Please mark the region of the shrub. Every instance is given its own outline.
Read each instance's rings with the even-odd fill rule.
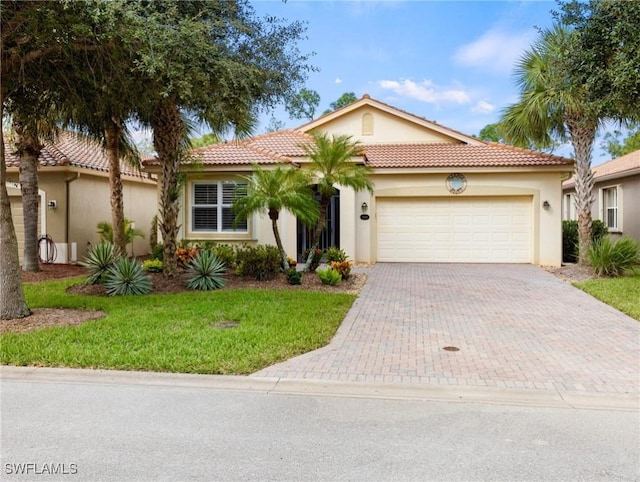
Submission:
[[[152,249],[151,258],[157,260],[163,261],[163,251],[164,247],[163,244],[155,244]]]
[[[149,277],[144,272],[140,263],[137,260],[124,257],[119,259],[116,263],[109,268],[106,275],[104,284],[108,295],[112,296],[119,295],[135,295],[146,294],[151,291],[152,285]]]
[[[212,250],[217,257],[224,262],[227,268],[234,268],[236,263],[236,254],[233,246],[225,244],[220,244],[213,247]]]
[[[346,280],[350,275],[351,270],[352,266],[352,262],[344,260],[346,261],[339,262],[335,261],[330,263],[330,267],[338,272],[343,280]]]
[[[285,270],[285,273],[287,281],[290,285],[301,285],[302,283],[301,277],[301,273],[296,270],[297,269],[293,267]]]
[[[325,269],[317,270],[318,275],[323,284],[333,286],[337,285],[341,281],[342,277],[339,272],[332,268],[330,267]]]
[[[191,289],[203,290],[209,290],[222,288],[225,283],[223,276],[226,271],[226,266],[223,260],[219,259],[212,250],[203,250],[198,253],[189,265],[188,270],[191,276],[187,281],[186,286]]]
[[[575,263],[578,259],[579,244],[578,221],[565,221],[562,222],[562,238],[563,262]],[[595,244],[608,234],[608,229],[602,220],[592,220],[592,242]]]
[[[183,268],[187,268],[193,259],[197,256],[199,252],[199,248],[192,248],[178,247],[175,254],[179,266]]]
[[[113,243],[98,243],[90,248],[85,257],[79,264],[89,269],[89,274],[86,281],[86,284],[96,284],[102,282],[103,278],[106,274],[109,268],[117,261],[117,257],[115,253],[115,249]]]
[[[331,247],[326,250],[326,256],[327,262],[331,263],[335,262],[339,263],[347,261],[347,257],[346,253],[342,249],[335,247]]]
[[[148,259],[143,262],[142,267],[144,271],[151,272],[162,272],[163,268],[163,263],[161,260],[155,259]]]
[[[323,256],[324,252],[320,249],[316,249],[310,266],[308,271],[315,272],[318,267],[319,266]],[[305,263],[308,258],[310,250],[308,249],[307,249],[303,251],[303,256]]]
[[[596,274],[600,276],[620,276],[639,265],[640,265],[640,243],[635,239],[628,237],[622,237],[615,243],[608,237],[604,237],[593,245],[589,252],[589,257],[593,268]]]
[[[236,273],[241,276],[249,276],[261,281],[264,280],[273,279],[280,270],[282,263],[282,257],[277,247],[269,245],[259,245],[257,246],[245,246],[239,249],[236,254]]]

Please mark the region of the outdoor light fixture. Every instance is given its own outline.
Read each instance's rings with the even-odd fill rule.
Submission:
[[[366,213],[368,210],[368,204],[365,202],[364,201],[361,205],[361,209],[363,213]]]
[[[542,205],[545,210],[551,209],[550,208],[550,203],[546,200],[545,200]]]
[[[57,204],[56,200],[49,200],[47,204],[49,210],[53,210],[57,208]]]

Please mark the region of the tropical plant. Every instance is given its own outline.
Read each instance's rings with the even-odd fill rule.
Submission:
[[[151,223],[149,235],[149,243],[150,247],[153,251],[158,244],[158,218],[157,214],[153,216]]]
[[[179,267],[186,268],[190,265],[192,261],[200,252],[199,248],[195,247],[179,247],[175,253],[175,258]]]
[[[640,78],[638,74],[640,67],[640,38],[636,33],[640,15],[640,2],[606,2],[595,0],[584,2],[572,0],[566,3],[560,2],[561,12],[554,15],[562,22],[541,33],[540,38],[529,51],[524,54],[516,69],[516,76],[520,91],[520,100],[504,112],[502,121],[504,137],[509,141],[520,144],[529,141],[548,144],[554,139],[568,137],[574,149],[575,161],[576,207],[578,218],[580,246],[578,262],[587,265],[589,248],[591,244],[591,212],[593,181],[591,158],[593,145],[598,128],[606,121],[612,120],[622,123],[637,122],[640,116]]]
[[[576,206],[579,230],[579,264],[586,264],[588,249],[591,244],[591,212],[593,181],[591,169],[591,158],[593,145],[598,127],[603,120],[596,106],[588,102],[587,93],[578,86],[574,85],[568,74],[570,70],[569,64],[572,60],[569,55],[574,39],[570,30],[560,25],[555,25],[552,29],[544,31],[539,39],[523,56],[516,67],[515,74],[520,91],[520,100],[503,112],[502,125],[505,138],[510,142],[521,144],[535,142],[545,145],[551,145],[554,139],[569,137],[575,153]]]
[[[292,267],[285,270],[285,274],[287,281],[290,285],[301,285],[302,283],[301,277],[301,273],[296,270],[297,269]]]
[[[161,244],[157,244],[152,247],[151,257],[152,259],[163,260],[163,245]]]
[[[269,245],[259,245],[257,246],[244,246],[238,249],[236,255],[236,273],[240,276],[245,276],[252,277],[260,281],[273,279],[281,269],[282,261],[281,255],[277,247]]]
[[[202,250],[197,255],[189,264],[188,269],[190,276],[186,284],[188,288],[202,291],[218,289],[222,288],[225,284],[225,280],[223,276],[226,272],[226,266],[223,260],[219,259],[212,250]]]
[[[333,286],[337,285],[342,279],[341,273],[330,267],[323,269],[318,269],[316,272],[320,279],[323,284]]]
[[[253,213],[266,211],[270,219],[277,247],[281,256],[281,263],[284,269],[289,267],[287,255],[282,242],[277,223],[281,211],[285,210],[290,212],[305,223],[314,223],[318,217],[318,207],[310,187],[310,177],[307,173],[296,168],[277,166],[271,170],[266,170],[254,164],[252,176],[241,176],[247,184],[240,184],[233,207],[236,214],[236,220],[246,219]]]
[[[577,261],[579,248],[578,223],[574,220],[564,220],[562,223],[562,238],[563,262],[575,263]],[[608,229],[605,223],[600,220],[593,220],[592,225],[592,243],[595,243],[608,234]]]
[[[320,214],[313,233],[311,248],[315,249],[319,247],[320,238],[326,222],[328,208],[332,197],[336,190],[336,185],[350,188],[357,192],[365,189],[372,193],[373,185],[369,177],[371,171],[369,167],[355,163],[354,159],[363,154],[363,146],[358,142],[353,140],[351,136],[341,135],[331,136],[325,133],[315,133],[313,144],[304,144],[300,146],[311,160],[311,171],[316,175],[317,188],[320,198]],[[305,270],[309,271],[312,261],[311,252],[306,261]]]
[[[347,260],[347,256],[343,249],[335,247],[329,247],[326,251],[326,258],[328,262],[342,262]]]
[[[614,242],[607,236],[593,244],[589,251],[589,255],[592,267],[597,275],[602,276],[620,276],[640,265],[640,243],[636,240],[630,237],[623,237]]]
[[[147,272],[162,272],[163,264],[162,260],[160,259],[148,259],[144,261],[143,260],[142,266],[143,270]]]
[[[101,283],[109,269],[118,259],[118,257],[113,244],[108,242],[104,242],[91,246],[83,260],[78,263],[82,266],[88,268],[89,274],[86,280],[86,284],[94,284]]]
[[[330,267],[335,270],[340,274],[342,279],[345,280],[349,278],[353,263],[346,260],[341,262],[335,261],[330,263]]]
[[[136,237],[144,238],[144,235],[142,231],[135,228],[134,222],[125,218],[123,222],[123,229],[125,236],[125,244],[131,244]],[[108,242],[114,244],[114,232],[113,225],[105,220],[97,224],[97,234],[99,235],[102,242]]]
[[[148,294],[152,288],[151,280],[144,272],[141,264],[134,258],[121,257],[113,265],[109,267],[106,273],[104,283],[108,296],[125,295],[137,295]]]

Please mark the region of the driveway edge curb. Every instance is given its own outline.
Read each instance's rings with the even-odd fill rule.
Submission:
[[[57,383],[152,386],[163,388],[175,387],[263,393],[270,394],[321,396],[355,398],[396,399],[450,402],[495,404],[576,409],[628,411],[640,411],[640,394],[599,393],[570,391],[563,392],[537,389],[512,389],[462,386],[452,387],[448,386],[381,383],[360,383],[307,379],[297,379],[226,375],[209,375],[107,370],[36,367],[19,367],[2,365],[0,369],[0,380],[34,383]]]

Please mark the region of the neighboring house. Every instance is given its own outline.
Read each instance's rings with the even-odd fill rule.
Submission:
[[[49,235],[55,244],[55,263],[70,263],[83,259],[89,244],[100,241],[96,226],[101,221],[111,222],[110,191],[107,160],[100,145],[67,132],[63,132],[56,143],[45,145],[39,158],[38,176],[40,200],[38,236]],[[157,212],[157,190],[155,176],[139,172],[122,164],[122,175],[125,217],[135,222],[135,227],[144,233],[146,239],[136,239],[133,245],[133,251],[136,255],[145,254],[150,251],[148,239],[152,218]],[[22,200],[19,182],[19,159],[9,138],[5,135],[5,152],[7,168],[7,184],[14,224],[18,240],[20,259],[23,253],[24,233]],[[46,256],[46,244],[41,243],[41,259]]]
[[[623,235],[627,235],[640,240],[640,150],[631,153],[596,166],[592,168],[594,183],[592,211],[592,218],[602,220],[606,225],[612,237],[617,238]],[[576,220],[575,201],[575,181],[573,177],[563,182],[563,220]]]
[[[180,217],[181,239],[210,240],[221,243],[250,243],[275,244],[267,215],[256,216],[241,225],[235,225],[231,206],[239,174],[250,173],[254,162],[265,167],[287,162],[305,169],[310,164],[299,144],[312,142],[311,134],[318,131],[351,135],[365,146],[363,156],[353,161],[372,167],[371,179],[375,187],[373,194],[340,188],[332,204],[323,244],[341,247],[352,260],[360,262],[450,262],[525,263],[559,266],[561,262],[561,235],[562,179],[573,170],[573,160],[482,141],[372,99],[366,94],[362,99],[293,130],[284,130],[244,140],[209,146],[192,151],[199,161],[195,171],[184,168],[187,175]],[[282,213],[279,222],[284,245],[288,255],[300,258],[309,241],[308,230],[290,214]],[[147,172],[161,173],[157,160],[145,163]]]

